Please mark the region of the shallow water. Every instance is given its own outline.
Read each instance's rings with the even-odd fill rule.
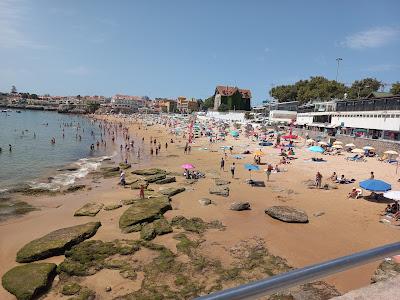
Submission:
[[[10,112],[0,112],[0,146],[2,150],[0,154],[0,190],[20,182],[28,182],[40,186],[37,179],[52,173],[56,169],[70,163],[77,162],[79,170],[70,172],[58,173],[51,182],[57,185],[71,184],[77,178],[85,176],[89,171],[96,169],[102,157],[111,152],[111,149],[106,149],[103,145],[93,151],[90,150],[90,145],[101,139],[101,131],[97,123],[84,116],[60,114],[56,112],[22,110],[20,114],[14,110]],[[54,137],[57,143],[53,144],[49,141]],[[12,151],[9,151],[9,143],[12,147]]]

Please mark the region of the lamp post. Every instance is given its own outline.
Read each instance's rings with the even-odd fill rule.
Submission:
[[[338,79],[339,67],[340,61],[344,60],[341,58],[336,58],[337,64],[336,80],[337,82]]]

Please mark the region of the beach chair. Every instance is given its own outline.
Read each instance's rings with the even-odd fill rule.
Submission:
[[[357,193],[357,195],[355,199],[358,199],[363,197],[363,193],[362,189],[356,189]]]

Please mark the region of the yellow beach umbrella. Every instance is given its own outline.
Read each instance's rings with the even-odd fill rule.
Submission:
[[[343,147],[344,146],[337,144],[335,144],[331,147],[337,149],[342,149]]]
[[[258,150],[253,153],[253,154],[257,156],[262,156],[265,154],[260,150]]]
[[[350,151],[353,153],[362,153],[366,152],[362,149],[356,148]]]
[[[355,147],[355,144],[351,143],[349,143],[344,146],[347,147],[351,148]]]
[[[375,148],[371,146],[366,146],[362,148],[365,150],[374,150]]]
[[[393,155],[398,155],[399,153],[393,150],[388,150],[384,152],[384,154]]]

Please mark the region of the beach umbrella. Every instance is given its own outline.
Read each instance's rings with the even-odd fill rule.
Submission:
[[[262,156],[265,154],[260,150],[258,150],[253,153],[253,154],[257,156]]]
[[[335,144],[331,147],[337,149],[342,149],[343,147],[344,146],[337,144]]]
[[[359,184],[360,187],[366,190],[374,192],[385,192],[391,190],[391,185],[381,180],[373,179],[369,179],[361,182]]]
[[[353,153],[362,153],[366,152],[362,149],[356,148],[350,151]]]
[[[371,146],[366,146],[362,148],[365,150],[374,150],[375,148]]]
[[[382,195],[386,198],[391,199],[396,201],[400,201],[400,191],[390,191],[386,192]]]
[[[327,146],[329,144],[323,141],[319,141],[318,144],[321,145]]]
[[[335,145],[341,145],[344,143],[340,141],[336,141],[332,144]]]
[[[230,132],[232,137],[238,137],[239,136],[239,132],[234,130],[233,130]]]
[[[181,168],[186,169],[191,169],[195,168],[194,165],[187,163],[186,163],[182,165]]]
[[[314,143],[316,141],[312,139],[307,139],[306,142],[308,144]]]
[[[322,147],[318,146],[312,146],[307,149],[312,152],[323,153],[325,151]]]
[[[284,139],[296,139],[299,137],[296,135],[291,134],[283,136]]]
[[[355,144],[351,143],[347,144],[344,146],[347,147],[351,148],[355,147]]]
[[[388,150],[384,152],[384,154],[393,155],[398,155],[399,153],[393,150]]]
[[[255,171],[259,170],[259,166],[250,164],[246,164],[245,163],[244,168],[249,171],[250,175],[250,181],[251,179],[251,171]]]

